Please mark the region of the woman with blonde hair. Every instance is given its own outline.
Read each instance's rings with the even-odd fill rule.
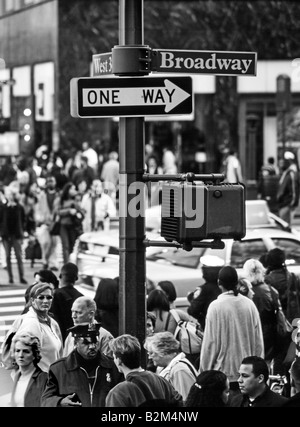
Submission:
[[[58,359],[62,357],[63,346],[60,328],[57,322],[49,314],[53,298],[54,289],[52,284],[48,283],[38,283],[32,287],[29,297],[30,305],[28,312],[20,317],[22,318],[17,334],[27,333],[37,337],[39,339],[41,346],[41,355],[42,357],[39,363],[39,367],[46,372],[48,372],[50,365]],[[15,342],[15,336],[12,341]]]
[[[14,383],[11,398],[10,406],[15,407],[40,407],[40,399],[46,383],[48,376],[46,372],[42,371],[38,365],[41,359],[41,355],[40,340],[36,337],[29,334],[18,334],[14,338],[11,349],[11,353],[18,369],[14,377]]]

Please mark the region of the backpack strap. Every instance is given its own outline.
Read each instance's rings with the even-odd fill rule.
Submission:
[[[272,286],[269,285],[270,293],[271,293],[271,297],[273,302],[275,314],[279,309],[279,304],[277,298],[275,298],[275,295],[273,291]]]
[[[178,313],[175,309],[172,309],[169,311],[170,315],[171,313],[178,325],[181,321],[182,322]]]
[[[168,331],[168,330],[170,319],[171,314],[169,310],[169,312],[166,320],[166,322],[164,330],[167,331]]]
[[[188,366],[191,372],[195,378],[196,379],[198,375],[198,373],[196,369],[189,360],[182,360],[182,359],[177,362],[179,363],[183,363]]]

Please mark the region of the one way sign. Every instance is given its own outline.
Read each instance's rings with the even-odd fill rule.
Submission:
[[[123,77],[125,78],[75,78],[71,80],[71,113],[72,117],[90,118],[120,116],[141,116],[175,114],[179,115],[184,114],[191,114],[193,111],[193,102],[192,77],[157,78],[159,77],[142,78]]]

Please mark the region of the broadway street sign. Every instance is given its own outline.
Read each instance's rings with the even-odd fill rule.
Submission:
[[[162,49],[156,50],[152,49],[152,57],[151,72],[167,72],[186,73],[190,74],[194,73],[201,74],[226,75],[248,75],[256,76],[257,58],[257,52],[251,52],[216,51],[172,50]]]
[[[193,112],[193,102],[192,77],[174,77],[170,78],[152,77],[145,77],[134,78],[130,77],[120,78],[73,78],[71,81],[71,117],[91,118],[119,116],[132,116],[139,117],[151,115],[159,116],[169,114],[175,115],[190,114]]]

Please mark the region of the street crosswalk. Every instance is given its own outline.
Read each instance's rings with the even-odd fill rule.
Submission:
[[[3,342],[6,334],[14,320],[20,315],[23,310],[25,302],[24,294],[26,289],[21,287],[17,289],[9,289],[9,287],[0,287],[0,345],[1,347]],[[1,348],[0,350],[0,357],[1,355]]]

